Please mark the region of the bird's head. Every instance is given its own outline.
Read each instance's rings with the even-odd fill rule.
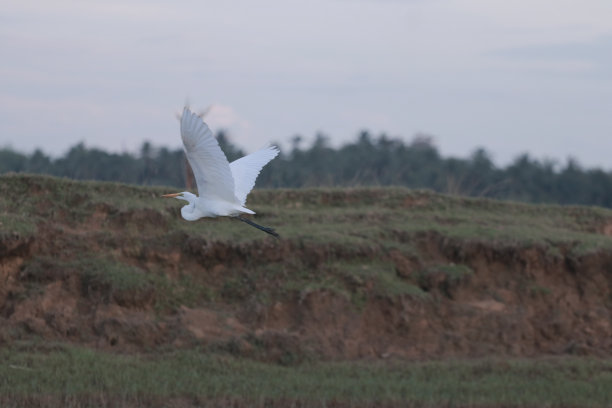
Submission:
[[[169,198],[175,198],[177,199],[186,201],[190,203],[194,202],[196,197],[195,195],[189,192],[181,192],[179,193],[175,193],[162,195],[162,197]]]

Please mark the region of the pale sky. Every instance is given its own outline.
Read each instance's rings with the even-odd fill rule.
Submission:
[[[585,166],[612,169],[612,0],[379,0],[137,1],[0,0],[0,144],[28,153],[38,147],[49,154],[61,155],[78,142],[116,152],[136,152],[146,139],[158,146],[181,147],[177,115],[187,101],[196,111],[214,105],[206,120],[214,131],[226,128],[233,142],[250,152],[275,140],[287,149],[291,137],[299,133],[309,142],[319,130],[330,136],[333,145],[355,140],[358,131],[365,129],[378,136],[381,132],[410,141],[417,132],[431,134],[443,156],[467,157],[476,147],[484,147],[501,166],[525,151],[537,158],[564,160],[571,155]]]

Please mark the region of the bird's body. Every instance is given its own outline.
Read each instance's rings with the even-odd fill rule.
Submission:
[[[262,227],[238,216],[242,214],[255,214],[255,212],[245,207],[246,197],[254,186],[255,181],[261,170],[268,162],[278,155],[279,149],[273,146],[267,147],[229,163],[211,131],[201,118],[185,107],[181,117],[180,130],[186,156],[193,171],[198,189],[199,196],[186,192],[164,195],[164,197],[172,197],[189,202],[181,210],[182,217],[191,222],[203,217],[234,216],[271,234],[277,236],[270,228]]]
[[[194,221],[200,218],[205,217],[230,216],[237,215],[243,212],[254,213],[250,210],[246,209],[243,210],[234,203],[219,199],[211,199],[204,197],[199,197],[193,194],[184,191],[183,196],[188,199],[189,204],[181,208],[181,214],[183,218],[189,221]]]

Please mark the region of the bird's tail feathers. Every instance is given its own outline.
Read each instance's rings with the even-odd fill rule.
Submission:
[[[255,212],[243,206],[239,208],[239,211],[242,213],[252,214],[250,215],[256,214]]]

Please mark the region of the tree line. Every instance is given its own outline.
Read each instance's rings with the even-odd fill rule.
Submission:
[[[384,135],[374,136],[365,131],[360,133],[354,141],[337,148],[332,147],[327,136],[319,133],[308,147],[299,136],[293,138],[290,148],[264,168],[257,181],[258,188],[293,188],[323,186],[404,186],[412,188],[425,188],[445,193],[544,203],[597,205],[612,208],[612,173],[599,169],[584,169],[576,160],[568,159],[563,165],[550,160],[537,160],[524,153],[504,168],[496,166],[485,149],[477,149],[467,158],[442,157],[428,135],[418,135],[410,142]],[[189,181],[184,154],[181,149],[174,150],[144,142],[138,153],[110,153],[100,149],[87,147],[82,143],[73,146],[64,156],[53,159],[38,149],[31,154],[20,153],[8,148],[0,149],[0,173],[13,172],[41,173],[76,179],[88,179],[148,185],[162,185],[183,188]],[[224,132],[218,132],[217,137],[222,149],[231,161],[244,155],[243,151],[231,142]]]

